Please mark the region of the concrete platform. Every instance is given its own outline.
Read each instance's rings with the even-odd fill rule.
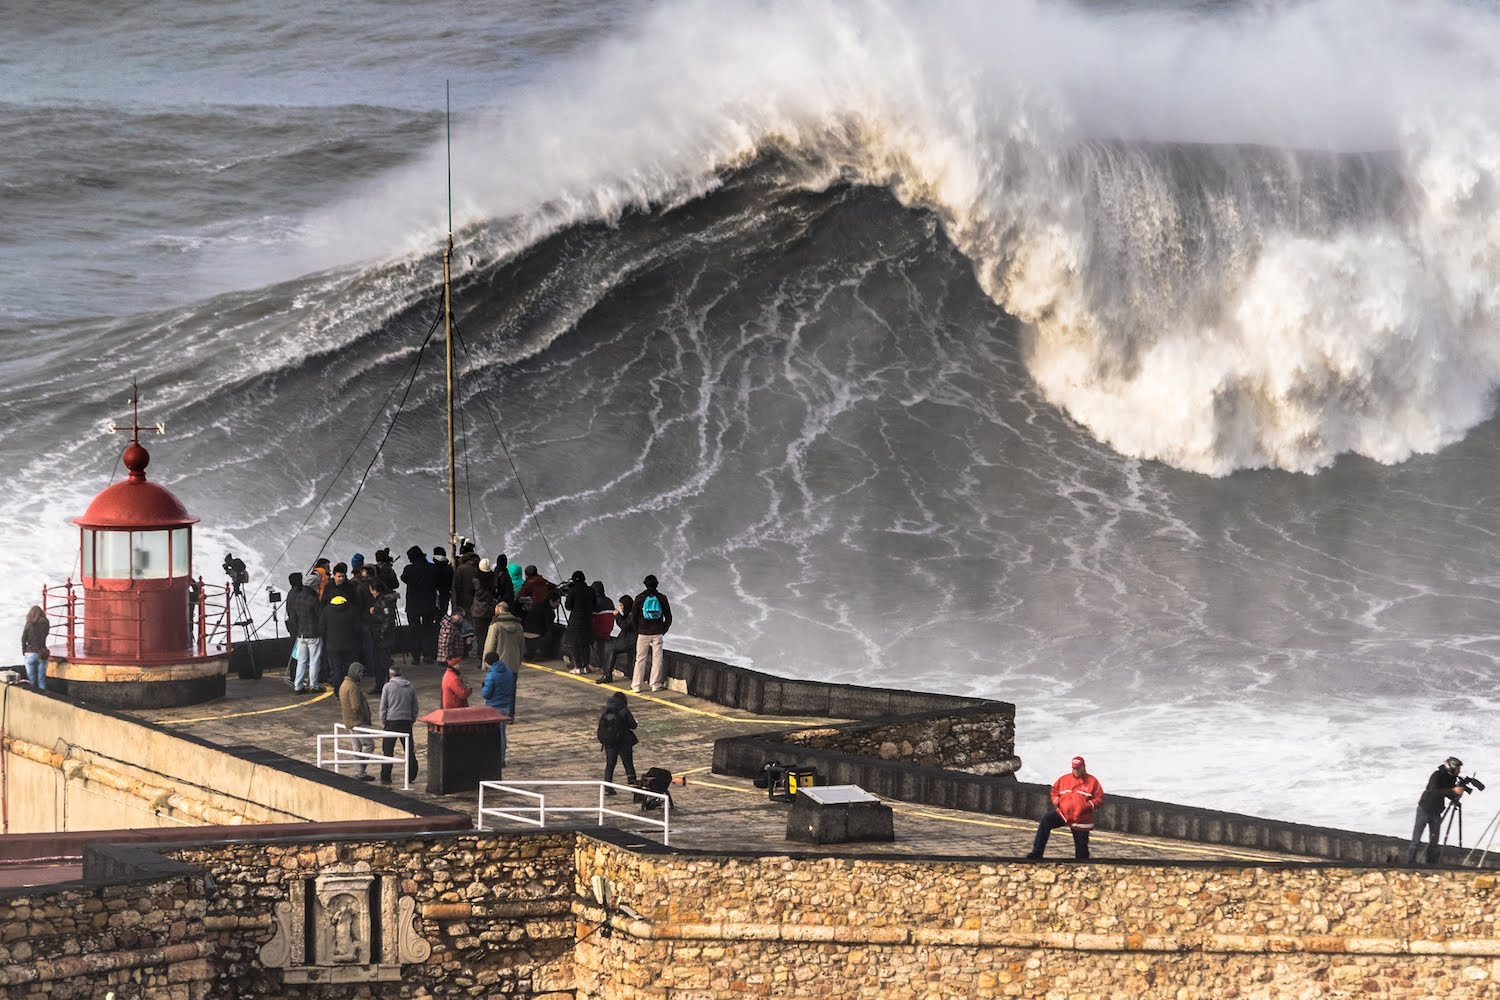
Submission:
[[[766,717],[731,709],[672,690],[634,695],[627,686],[597,684],[597,674],[572,675],[555,662],[526,662],[518,680],[517,721],[511,726],[505,780],[595,780],[603,778],[603,754],[595,739],[596,720],[608,695],[624,689],[640,725],[635,756],[638,772],[657,765],[686,776],[687,785],[673,787],[671,847],[712,851],[737,850],[794,854],[919,855],[1015,860],[1029,851],[1036,820],[979,814],[886,801],[894,808],[895,841],[810,846],[786,840],[788,803],[774,802],[749,779],[712,774],[713,742],[721,737],[848,721],[825,718]],[[228,747],[256,747],[310,763],[315,759],[315,735],[330,731],[341,716],[335,692],[295,695],[281,677],[269,672],[256,680],[229,676],[225,698],[195,707],[135,710],[132,715]],[[1094,859],[1273,862],[1314,860],[1268,851],[1169,840],[1099,831],[1091,841]],[[342,779],[380,794],[396,794],[476,814],[477,793],[428,795],[421,775],[411,791]],[[422,715],[439,706],[441,670],[433,664],[403,668],[418,690]],[[660,829],[611,818],[607,822],[659,843]],[[1049,858],[1071,859],[1072,840],[1061,830],[1049,847]],[[465,663],[464,680],[477,690],[482,679],[476,662]],[[425,768],[425,733],[419,723],[416,742],[419,764]],[[592,821],[548,825],[588,827]],[[623,808],[628,799],[621,797],[610,803]]]

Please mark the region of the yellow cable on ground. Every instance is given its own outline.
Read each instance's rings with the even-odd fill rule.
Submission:
[[[729,722],[774,725],[805,725],[823,723],[832,724],[831,720],[807,718],[801,719],[773,719],[756,716],[747,718],[722,714],[671,701],[643,692],[632,692],[629,687],[610,684],[602,684],[586,675],[575,675],[569,671],[523,660],[522,665],[580,683],[598,686],[608,690],[631,694],[635,698],[649,701],[687,713]]]
[[[273,708],[211,716],[183,719],[161,720],[156,724],[163,725],[181,725],[269,714],[291,710],[313,704],[333,696],[334,690],[331,686],[313,698]]]

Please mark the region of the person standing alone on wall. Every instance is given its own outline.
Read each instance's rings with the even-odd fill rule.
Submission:
[[[1467,788],[1458,780],[1463,762],[1455,757],[1449,757],[1430,775],[1418,804],[1413,832],[1407,853],[1407,864],[1415,864],[1424,829],[1428,831],[1429,842],[1424,857],[1425,865],[1436,865],[1441,856],[1440,829],[1443,814],[1450,801],[1457,806]]]
[[[46,670],[50,654],[47,643],[51,625],[41,606],[32,606],[27,615],[23,628],[21,640],[23,655],[28,678],[31,685],[39,690],[46,690]]]
[[[1073,834],[1076,860],[1089,860],[1089,834],[1094,825],[1094,813],[1104,800],[1104,793],[1097,779],[1087,773],[1084,757],[1076,756],[1072,759],[1070,772],[1058,778],[1051,788],[1051,798],[1054,808],[1043,817],[1038,826],[1032,850],[1026,857],[1032,860],[1042,859],[1052,828],[1067,825]]]

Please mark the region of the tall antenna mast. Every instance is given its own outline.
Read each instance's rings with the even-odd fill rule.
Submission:
[[[448,236],[443,258],[447,403],[449,531],[450,552],[457,558],[455,428],[454,374],[454,357],[451,294],[451,261],[453,248],[452,201],[451,104],[451,83],[445,80],[445,94],[447,141],[447,190]]]

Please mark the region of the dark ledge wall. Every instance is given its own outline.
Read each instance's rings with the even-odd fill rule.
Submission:
[[[1012,773],[985,775],[833,748],[830,743],[855,742],[863,731],[921,727],[919,723],[987,717],[1004,725],[1003,758],[1014,759],[1014,705],[988,700],[780,678],[669,650],[667,657],[670,676],[686,681],[688,693],[730,707],[771,715],[823,715],[861,721],[817,730],[784,729],[715,741],[714,771],[742,777],[758,776],[768,762],[815,769],[822,784],[854,784],[878,796],[929,806],[1029,819],[1040,818],[1050,806],[1050,786],[1018,782]],[[1407,842],[1399,838],[1325,828],[1150,800],[1111,795],[1100,814],[1099,829],[1216,845],[1275,851],[1348,863],[1383,865],[1402,862]],[[1443,861],[1458,864],[1464,851],[1447,847]]]

